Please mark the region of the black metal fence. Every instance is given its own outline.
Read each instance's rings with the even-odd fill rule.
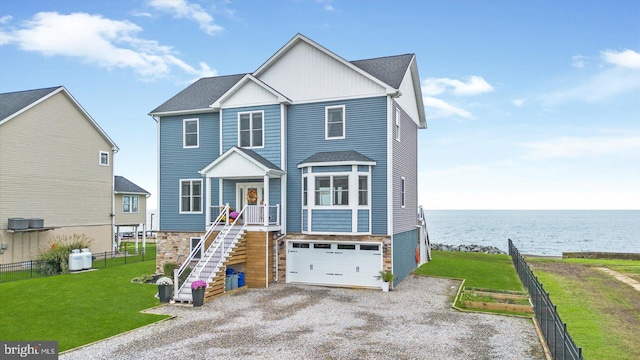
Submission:
[[[566,323],[562,322],[557,312],[556,307],[551,301],[549,297],[549,293],[545,292],[543,286],[533,274],[530,268],[510,239],[508,240],[509,252],[519,277],[522,283],[527,289],[530,295],[534,308],[535,316],[542,332],[553,359],[560,359],[583,360],[582,348],[576,346],[567,330]]]
[[[137,253],[132,249],[125,249],[124,251],[116,252],[93,253],[92,269],[98,269],[146,261],[151,260],[155,260],[155,248],[146,250],[140,249]],[[34,278],[50,276],[41,271],[44,264],[41,260],[30,260],[21,262],[4,264],[0,264],[0,283]]]

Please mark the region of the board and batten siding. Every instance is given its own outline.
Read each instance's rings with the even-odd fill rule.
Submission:
[[[2,170],[0,174],[0,229],[6,229],[10,217],[44,218],[46,226],[56,227],[111,224],[111,219],[113,192],[113,169],[114,153],[111,145],[63,92],[59,92],[0,126],[0,162]],[[102,166],[98,163],[101,150],[109,154],[109,166]],[[107,241],[111,235],[106,233]]]
[[[418,167],[417,160],[417,125],[406,113],[406,112],[393,101],[393,125],[394,132],[392,140],[393,144],[393,166],[392,170],[393,182],[393,233],[396,234],[415,229],[417,222],[418,191],[417,186]],[[397,141],[395,131],[396,109],[399,109],[401,114],[400,137],[400,141]],[[401,178],[405,177],[405,207],[401,207]]]
[[[302,217],[302,208],[301,198],[302,170],[297,168],[299,163],[318,152],[354,150],[376,161],[376,165],[372,167],[371,182],[372,234],[387,234],[387,184],[386,180],[387,172],[387,96],[367,98],[289,105],[287,116],[287,184],[288,188],[287,197],[287,232],[301,232]],[[346,135],[345,139],[325,140],[325,106],[345,105],[346,121],[345,131]],[[314,172],[319,168],[314,167]]]
[[[219,156],[219,116],[218,112],[200,114],[161,117],[159,121],[160,131],[160,162],[159,166],[160,186],[160,206],[159,216],[161,231],[204,231],[205,227],[206,207],[206,196],[202,197],[202,214],[180,214],[180,179],[202,179],[203,195],[207,192],[205,179],[198,172]],[[183,148],[183,120],[199,118],[199,148]],[[212,187],[217,185],[217,181],[212,180]]]
[[[281,122],[280,113],[280,104],[271,105],[225,109],[222,110],[223,131],[223,153],[233,146],[239,146],[238,139],[238,113],[264,111],[263,123],[264,139],[264,147],[251,149],[280,168],[281,166],[281,137],[280,126]]]
[[[393,267],[392,272],[398,277],[394,283],[398,283],[416,269],[415,252],[418,239],[418,230],[414,228],[413,230],[393,235]]]

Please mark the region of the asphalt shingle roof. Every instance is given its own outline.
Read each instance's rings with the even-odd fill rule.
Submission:
[[[114,189],[116,193],[145,194],[150,195],[150,193],[145,190],[122,176],[114,176]]]
[[[246,154],[261,164],[270,169],[272,169],[282,171],[279,167],[252,150],[234,146],[236,149]]]
[[[351,162],[355,161],[360,162],[374,162],[376,161],[356,151],[352,150],[345,151],[319,152],[311,156],[299,163],[300,164],[311,163],[334,162]]]
[[[387,84],[395,89],[399,88],[406,72],[414,55],[412,54],[391,56],[369,59],[353,61],[351,63]]]
[[[207,109],[218,99],[247,74],[237,74],[233,75],[203,78],[200,79],[177,94],[155,109],[150,112],[151,114],[158,113],[183,111]],[[399,88],[406,72],[414,55],[412,54],[406,54],[402,55],[392,56],[353,61],[351,63],[357,67],[377,78],[395,89]]]
[[[25,108],[54,91],[62,87],[60,86],[30,90],[6,93],[0,94],[0,121],[1,121],[21,110]]]
[[[237,74],[235,75],[201,78],[177,94],[155,109],[151,111],[151,114],[158,113],[178,111],[206,109],[211,105],[241,79],[247,74]]]

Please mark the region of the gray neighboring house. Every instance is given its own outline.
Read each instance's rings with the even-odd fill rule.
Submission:
[[[118,151],[117,145],[63,86],[21,91],[0,94],[0,244],[0,264],[30,260],[35,257],[39,248],[47,243],[52,236],[64,236],[79,233],[92,238],[91,252],[112,251],[113,210],[114,206],[113,185],[114,154]],[[33,219],[28,221],[18,219]]]

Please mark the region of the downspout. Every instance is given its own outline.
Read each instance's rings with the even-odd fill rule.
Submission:
[[[111,211],[110,216],[111,220],[110,241],[112,245],[112,253],[115,254],[116,249],[116,245],[114,240],[115,218],[115,155],[118,151],[118,148],[116,146],[112,147],[113,154],[112,152],[111,171]]]
[[[269,232],[268,229],[265,233],[265,272],[266,270],[265,277],[265,288],[268,288],[268,266],[269,268],[268,261],[268,244],[269,236]]]

